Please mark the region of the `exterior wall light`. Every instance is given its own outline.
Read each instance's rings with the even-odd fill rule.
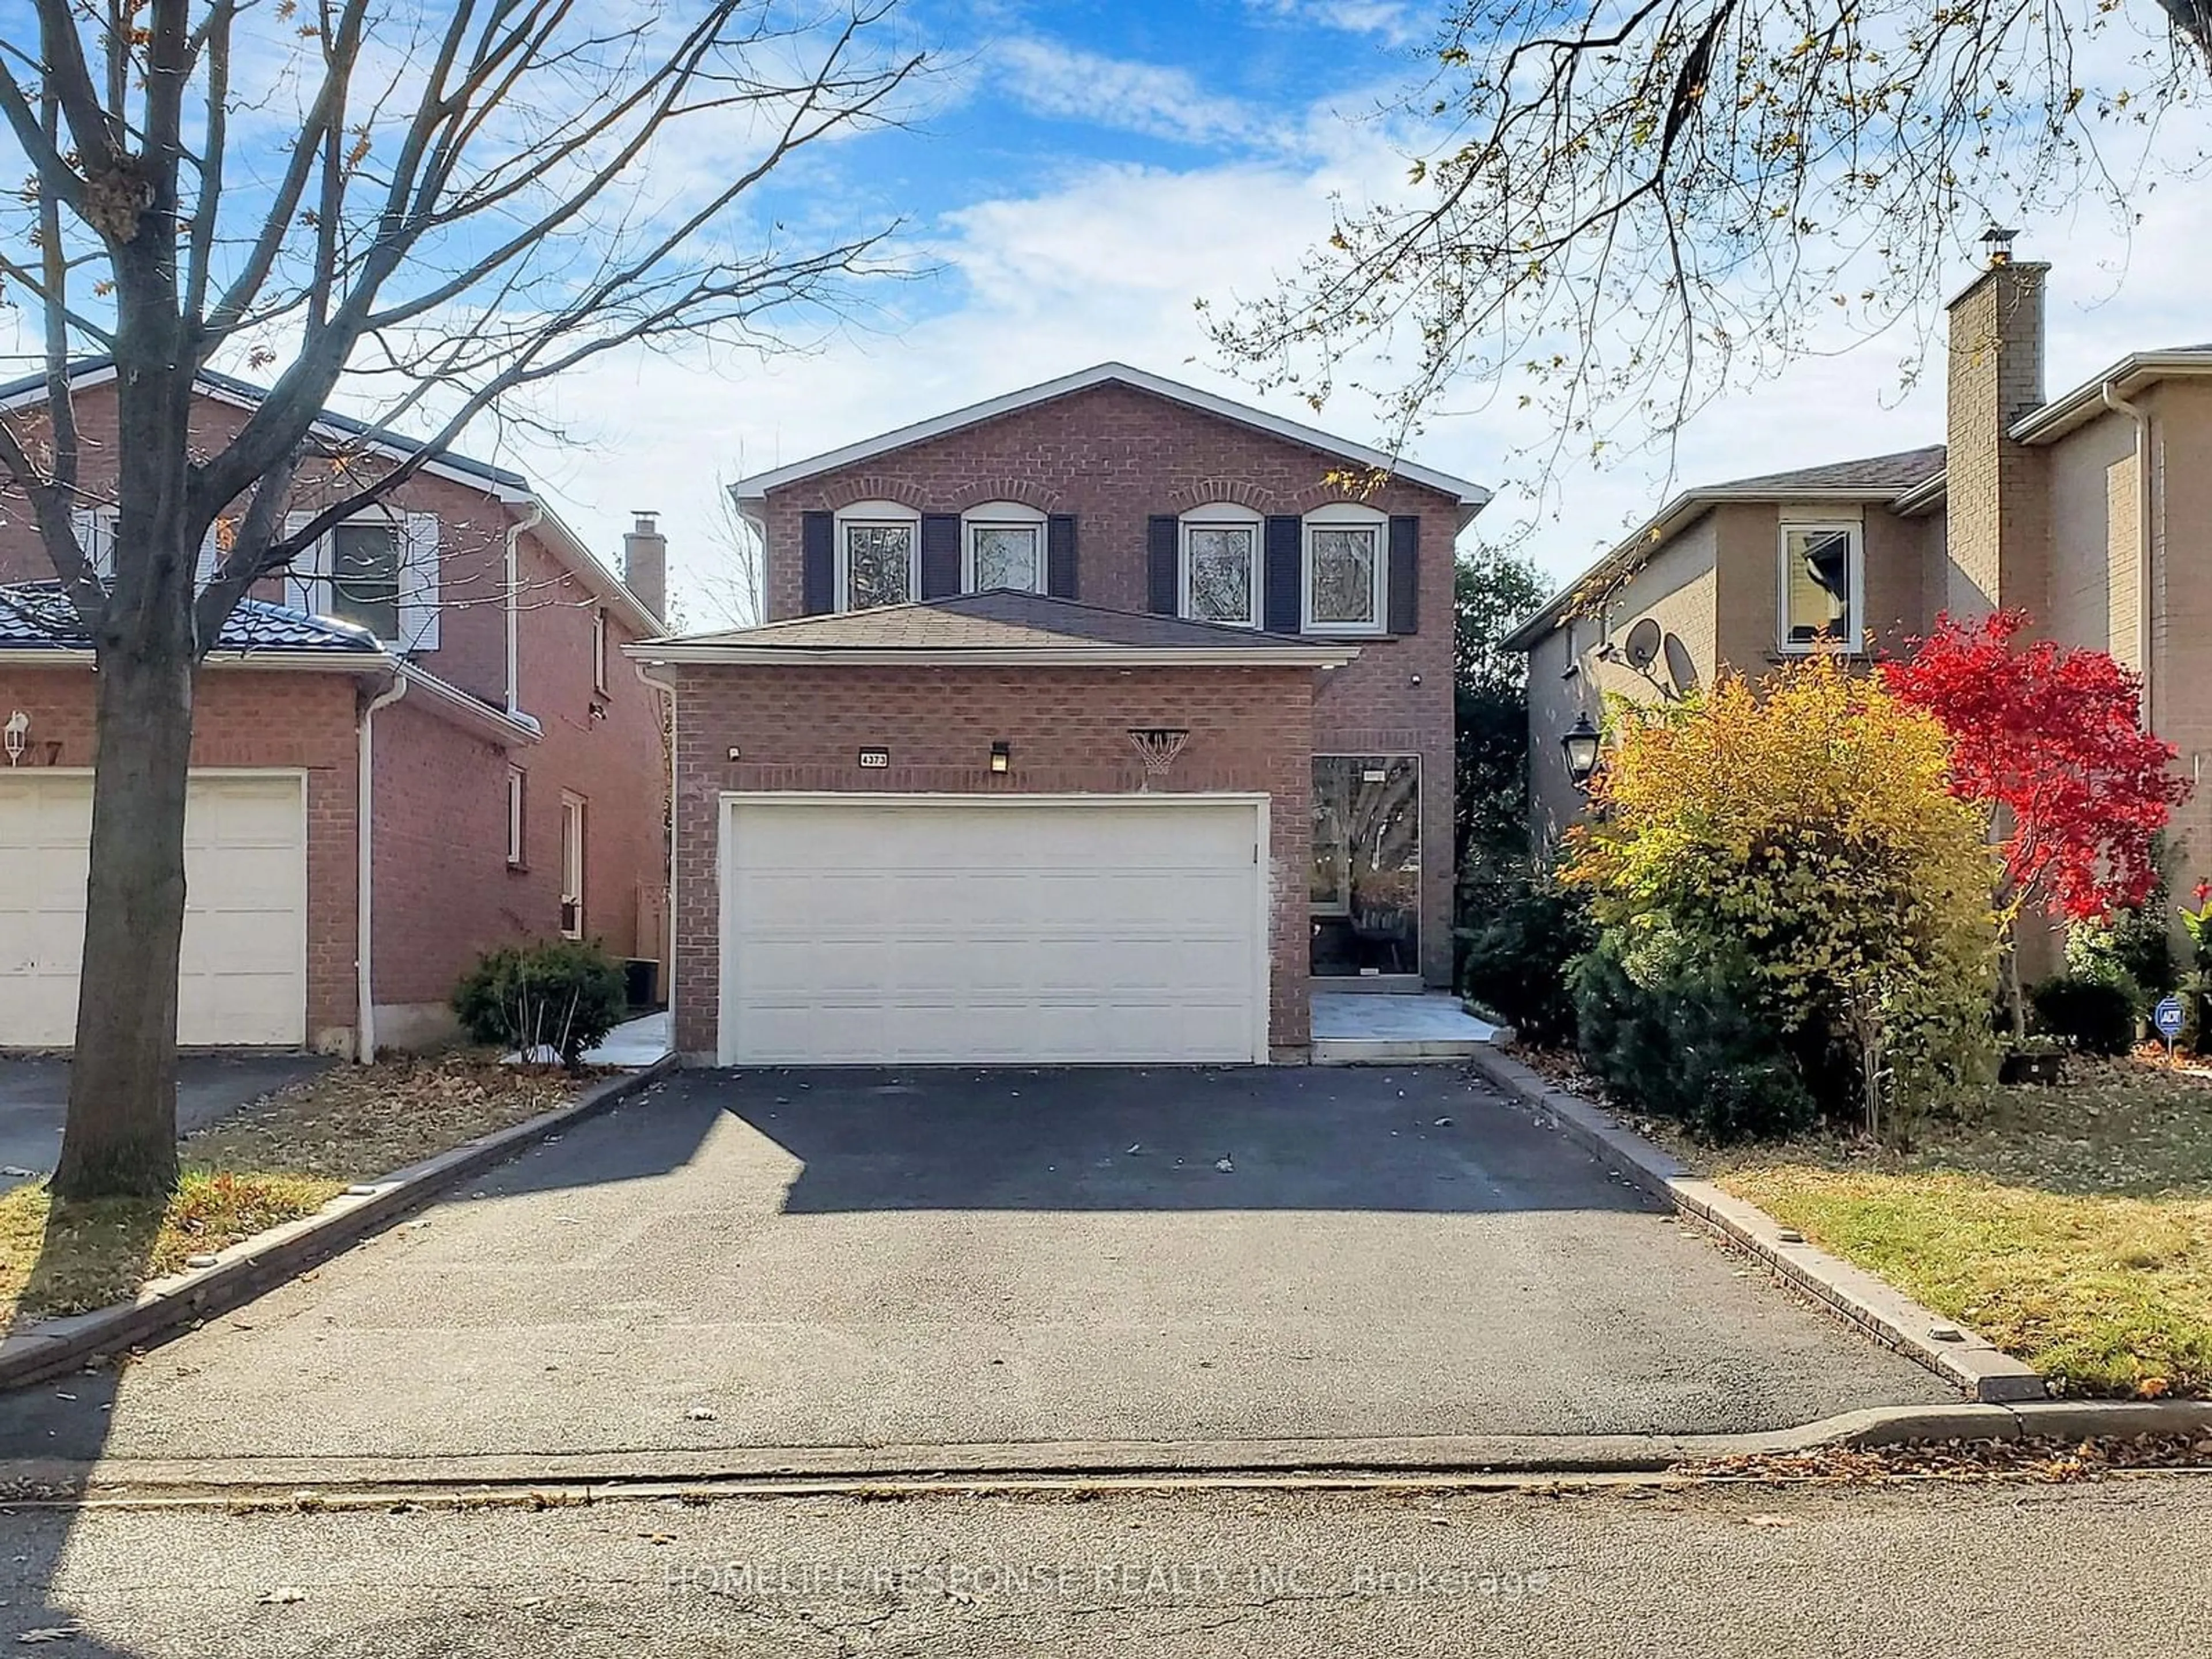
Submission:
[[[988,769],[993,775],[1006,775],[1011,771],[1011,745],[1006,740],[996,740],[991,744]]]
[[[1570,779],[1578,789],[1585,788],[1598,769],[1602,739],[1585,713],[1578,714],[1575,726],[1563,736],[1561,741]]]
[[[27,712],[18,709],[12,713],[0,731],[0,743],[4,743],[4,750],[9,766],[13,767],[19,763],[27,746],[30,720]]]

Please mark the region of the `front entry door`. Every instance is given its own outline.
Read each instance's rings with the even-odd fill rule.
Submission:
[[[1311,973],[1320,977],[1419,974],[1419,970],[1420,806],[1419,757],[1316,756],[1312,762]]]

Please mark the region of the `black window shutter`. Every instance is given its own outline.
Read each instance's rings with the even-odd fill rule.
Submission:
[[[962,591],[961,519],[957,514],[925,514],[921,520],[921,599],[926,600],[956,596]]]
[[[804,614],[824,614],[835,609],[834,514],[828,511],[807,511],[801,514],[802,589],[801,610]]]
[[[1077,520],[1073,514],[1052,514],[1048,520],[1046,592],[1052,597],[1071,599],[1080,598],[1077,557]]]
[[[1391,516],[1389,525],[1388,630],[1391,635],[1413,635],[1418,629],[1419,564],[1420,520],[1418,515]]]
[[[1147,598],[1150,612],[1173,616],[1179,611],[1179,521],[1174,514],[1154,514],[1147,519]]]
[[[1302,520],[1296,515],[1273,515],[1266,520],[1263,580],[1264,626],[1267,632],[1291,635],[1300,633],[1302,626],[1303,586]]]

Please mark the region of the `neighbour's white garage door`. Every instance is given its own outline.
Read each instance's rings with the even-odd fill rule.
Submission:
[[[725,1064],[1229,1062],[1265,1060],[1267,975],[1263,800],[1253,797],[867,798],[729,797],[723,853],[721,1057]]]
[[[305,1038],[307,872],[304,781],[298,773],[196,773],[190,784],[185,834],[187,899],[179,982],[179,1041],[187,1046],[301,1046]],[[84,772],[0,770],[0,1048],[66,1048],[73,1042],[86,894],[92,782]]]

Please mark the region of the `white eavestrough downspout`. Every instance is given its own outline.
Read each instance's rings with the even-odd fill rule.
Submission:
[[[373,726],[375,713],[398,702],[407,692],[409,681],[397,673],[392,686],[365,706],[359,722],[357,805],[356,1028],[356,1060],[363,1065],[374,1061],[377,1053],[374,996],[373,860],[374,854]]]
[[[2138,606],[2138,670],[2142,684],[2142,723],[2145,731],[2154,731],[2153,616],[2153,554],[2154,545],[2151,422],[2148,410],[2119,397],[2109,380],[2100,389],[2106,407],[2131,418],[2135,430]]]
[[[541,524],[545,510],[543,502],[532,499],[527,514],[509,526],[505,539],[505,635],[507,709],[511,715],[520,709],[519,652],[520,537]]]

